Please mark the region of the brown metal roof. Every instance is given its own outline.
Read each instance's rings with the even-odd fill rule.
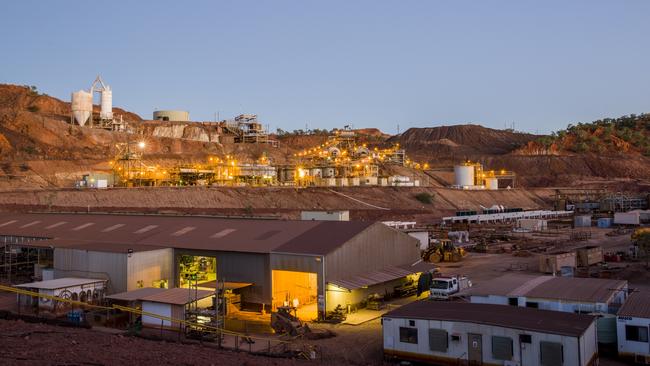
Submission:
[[[176,305],[184,305],[210,296],[214,295],[214,291],[204,290],[197,290],[185,288],[173,288],[164,291],[141,297],[140,300],[145,301],[162,303]]]
[[[525,275],[521,274],[510,274],[477,284],[464,293],[471,295],[486,296],[491,295],[517,297],[523,296],[528,298],[555,299],[574,301],[608,303],[618,291],[625,287],[627,281],[606,279]]]
[[[111,295],[105,296],[106,298],[111,300],[128,301],[136,301],[148,296],[163,292],[168,290],[162,288],[158,288],[148,287],[146,288],[142,288],[130,291],[119,293]]]
[[[55,239],[50,245],[95,245],[98,251],[122,244],[127,248],[146,250],[147,246],[180,248],[189,249],[230,251],[260,253],[276,252],[315,255],[327,254],[337,248],[372,224],[367,222],[297,221],[211,218],[207,217],[101,214],[18,214],[0,213],[0,235],[39,237]]]
[[[570,313],[502,305],[483,304],[421,300],[400,307],[384,315],[383,318],[395,318],[418,319],[462,322],[495,326],[516,329],[569,336],[581,336],[595,320],[595,316]]]
[[[373,222],[351,221],[299,221],[302,222],[318,222],[318,224],[275,249],[274,252],[283,253],[301,254],[322,255],[328,254],[370,226],[374,224]]]
[[[620,316],[626,316],[644,318],[650,318],[650,291],[641,290],[630,294],[623,305],[620,309],[617,315]]]
[[[408,275],[434,269],[435,267],[432,263],[420,262],[418,264],[410,265],[386,267],[380,270],[369,272],[343,279],[328,281],[332,284],[345,289],[352,290],[383,283],[407,276]]]
[[[41,240],[28,242],[25,246],[45,248],[53,247],[75,249],[90,251],[120,253],[139,252],[150,251],[154,250],[165,249],[165,247],[150,245],[128,244],[121,243],[101,242],[87,240],[47,239],[45,240]]]
[[[532,289],[524,295],[528,298],[549,298],[578,301],[607,303],[621,290],[626,286],[627,281],[608,279],[586,278],[564,277],[556,277],[551,280],[542,283]]]

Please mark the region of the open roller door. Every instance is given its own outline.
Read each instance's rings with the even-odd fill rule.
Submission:
[[[272,277],[273,301],[272,305],[274,311],[280,306],[293,306],[297,299],[298,306],[296,310],[297,316],[304,320],[312,320],[317,318],[317,273],[276,270],[272,270]]]

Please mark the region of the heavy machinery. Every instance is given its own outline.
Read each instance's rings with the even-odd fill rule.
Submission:
[[[293,314],[291,312],[293,308],[287,306],[277,307],[277,311],[271,314],[271,326],[277,334],[286,334],[293,336],[303,335],[310,332],[310,328]]]
[[[432,241],[428,249],[423,252],[422,256],[423,260],[431,263],[446,262],[458,262],[466,255],[466,251],[463,248],[455,246],[450,239],[440,239],[436,241]]]

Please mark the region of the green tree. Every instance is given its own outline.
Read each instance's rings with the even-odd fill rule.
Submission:
[[[632,235],[632,239],[638,247],[639,253],[640,258],[644,259],[645,261],[646,268],[650,268],[650,229],[639,229]]]

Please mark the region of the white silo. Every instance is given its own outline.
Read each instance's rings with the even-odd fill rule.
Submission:
[[[101,108],[100,111],[100,119],[113,119],[112,104],[112,91],[110,86],[106,86],[101,90],[100,103]]]
[[[498,182],[498,178],[494,177],[487,177],[489,178],[485,178],[485,188],[488,190],[497,190],[499,189]]]
[[[454,167],[455,181],[455,185],[461,187],[474,186],[475,176],[475,171],[473,165],[456,165]]]
[[[87,92],[83,90],[81,90],[72,93],[71,103],[71,107],[72,113],[74,119],[80,126],[84,126],[92,114],[92,93]]]

